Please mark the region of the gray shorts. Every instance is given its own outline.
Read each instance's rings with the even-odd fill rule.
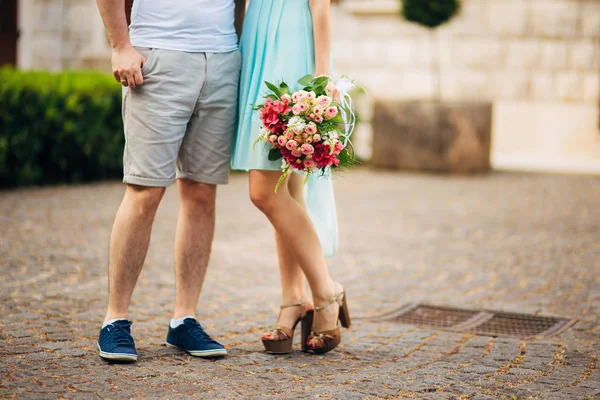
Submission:
[[[123,116],[125,137],[124,164],[124,182],[144,186],[165,187],[171,185],[177,179],[186,179],[209,184],[224,184],[228,182],[232,145],[237,116],[237,105],[241,60],[241,53],[237,51],[229,53],[191,53],[158,49],[136,48],[147,60],[142,69],[145,84],[134,89],[123,88]]]

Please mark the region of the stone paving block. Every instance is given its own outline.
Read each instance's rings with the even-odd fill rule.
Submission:
[[[571,293],[590,293],[594,277],[589,255],[579,249],[592,235],[600,238],[597,177],[506,174],[450,179],[360,169],[336,183],[343,241],[339,255],[332,259],[332,273],[345,284],[352,295],[352,317],[375,315],[415,300],[466,307],[549,312],[583,318],[583,323],[555,339],[526,342],[524,354],[519,339],[472,337],[408,325],[357,319],[353,330],[344,332],[343,347],[321,358],[296,351],[289,356],[275,357],[265,354],[259,340],[261,332],[275,322],[280,297],[272,231],[249,201],[239,202],[247,188],[246,175],[232,175],[232,184],[220,189],[215,249],[199,309],[203,325],[228,346],[229,356],[217,361],[201,360],[162,346],[173,296],[172,245],[178,205],[176,191],[168,190],[159,212],[146,265],[132,304],[133,331],[141,354],[137,365],[111,365],[99,359],[94,346],[105,305],[106,242],[123,187],[119,183],[0,192],[0,212],[15,232],[8,246],[0,242],[0,257],[5,264],[21,266],[22,270],[0,268],[0,281],[13,285],[9,296],[1,292],[0,317],[20,330],[0,327],[0,396],[32,397],[93,394],[101,398],[261,398],[266,392],[277,398],[328,396],[332,398],[367,398],[458,399],[464,395],[510,399],[512,395],[572,399],[598,392],[597,370],[587,371],[600,354],[599,335],[600,309],[590,306],[588,297]],[[99,221],[84,235],[71,227],[89,225],[91,220]],[[248,220],[236,218],[226,210],[239,210]],[[43,281],[30,279],[40,273],[50,273]],[[79,283],[66,292],[63,282]],[[89,198],[103,198],[101,203],[81,201]],[[52,216],[37,212],[52,208]],[[364,204],[370,204],[370,213],[364,213]],[[33,386],[36,379],[47,386]]]
[[[53,400],[57,399],[58,396],[56,394],[40,393],[21,393],[23,394],[19,394],[18,398],[21,399],[42,400],[48,400],[52,399]]]
[[[74,399],[74,400],[78,399],[82,400],[93,399],[97,399],[101,398],[101,397],[94,393],[88,392],[84,393],[66,393],[60,394],[60,397],[66,399]]]

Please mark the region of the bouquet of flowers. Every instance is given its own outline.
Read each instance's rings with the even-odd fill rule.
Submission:
[[[324,172],[328,167],[332,169],[350,166],[355,164],[350,138],[355,122],[350,96],[340,88],[342,98],[337,102],[327,95],[326,89],[329,79],[325,77],[315,78],[310,74],[297,81],[304,89],[291,93],[287,83],[282,82],[278,86],[265,81],[268,91],[265,104],[255,105],[255,109],[259,111],[262,126],[260,133],[253,146],[262,141],[267,142],[271,147],[267,158],[272,161],[282,159],[282,174],[275,188],[275,192],[287,176],[295,169],[306,173],[305,183],[313,172],[320,171]],[[347,87],[353,87],[352,82],[345,78]]]

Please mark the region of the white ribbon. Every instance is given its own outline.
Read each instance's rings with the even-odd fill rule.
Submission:
[[[344,137],[344,145],[345,147],[354,131],[356,123],[356,116],[354,110],[353,101],[349,92],[353,90],[357,85],[347,77],[342,77],[335,84],[340,93],[339,109],[341,114],[341,116],[344,121],[345,132]]]

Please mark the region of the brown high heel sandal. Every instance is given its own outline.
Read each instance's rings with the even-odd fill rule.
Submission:
[[[340,306],[338,318],[344,328],[349,328],[351,325],[351,320],[347,303],[345,291],[342,292],[331,298],[326,306],[319,307],[315,307],[315,324],[307,340],[307,345],[310,350],[317,354],[324,354],[336,348],[341,343],[341,334],[339,324],[334,330],[324,331],[319,331],[319,312],[325,309],[336,302]],[[315,346],[310,344],[314,339],[318,340],[319,344]]]
[[[307,343],[313,320],[313,310],[306,310],[306,303],[301,300],[300,302],[296,303],[281,305],[281,310],[292,307],[300,307],[301,313],[300,317],[297,319],[292,328],[281,326],[276,326],[272,332],[275,338],[273,339],[262,339],[263,344],[268,354],[287,354],[292,351],[293,341],[293,337],[296,326],[301,322],[301,335],[302,351],[308,351]]]

